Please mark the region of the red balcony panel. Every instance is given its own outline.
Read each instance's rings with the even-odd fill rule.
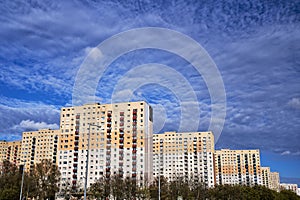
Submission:
[[[80,115],[76,115],[76,119],[80,119]]]
[[[125,140],[121,139],[120,138],[119,143],[123,143],[124,141]]]
[[[77,173],[77,169],[73,169],[73,173]]]
[[[135,154],[136,154],[137,151],[136,150],[132,150],[132,153]]]
[[[123,160],[124,157],[123,156],[119,156],[119,160]]]
[[[76,180],[73,180],[72,183],[74,185],[76,185]]]
[[[107,118],[107,122],[111,122],[111,118]]]
[[[132,159],[135,160],[136,160],[136,156],[132,156]]]
[[[136,174],[132,174],[132,177],[136,177]]]
[[[111,129],[107,129],[107,133],[111,133]]]
[[[135,148],[138,146],[135,144],[133,144],[132,147]]]
[[[135,108],[133,111],[134,116],[135,115],[137,114],[137,110]]]
[[[132,140],[134,144],[135,143],[137,142],[137,139],[134,139]]]
[[[77,175],[74,174],[73,177],[73,179],[77,179]]]
[[[78,151],[78,146],[75,146],[74,149],[76,151]]]
[[[120,133],[121,132],[124,132],[124,128],[119,128]]]
[[[123,127],[124,125],[124,123],[120,123],[120,126]]]
[[[111,117],[111,113],[109,111],[107,114],[107,117]]]
[[[77,129],[75,132],[75,135],[79,135],[79,131]]]
[[[111,124],[107,124],[107,127],[111,127]]]
[[[133,116],[133,120],[136,120],[137,118],[137,116]]]
[[[75,141],[74,144],[76,146],[80,143],[77,141]]]

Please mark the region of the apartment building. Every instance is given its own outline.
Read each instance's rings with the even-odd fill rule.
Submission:
[[[130,177],[136,180],[141,185],[151,182],[153,170],[152,163],[152,132],[153,128],[152,121],[152,108],[143,100],[138,102],[132,102],[108,104],[88,104],[81,106],[67,107],[61,108],[60,124],[61,136],[59,140],[58,153],[58,166],[61,172],[61,183],[63,187],[66,184],[71,184],[73,188],[80,187],[82,188],[85,181],[84,179],[86,172],[86,163],[88,159],[88,176],[87,187],[98,179],[104,176],[108,178],[115,175],[125,178]],[[89,148],[89,156],[88,153],[88,146]]]
[[[270,183],[271,185],[270,180],[270,167],[261,167],[261,184],[266,187],[269,188],[270,188]]]
[[[25,169],[26,171],[30,171],[34,169],[35,164],[39,163],[44,159],[48,159],[52,161],[53,163],[57,164],[58,138],[59,140],[60,130],[42,129],[37,131],[23,132],[22,137],[22,142],[21,155],[20,164],[24,165],[25,163]]]
[[[0,163],[1,163],[5,160],[7,160],[16,165],[18,165],[20,161],[21,145],[22,142],[20,141],[12,141],[10,142],[2,140],[1,142],[0,140]]]
[[[280,177],[278,172],[270,172],[270,181],[269,188],[278,192],[279,192],[280,188]]]
[[[236,185],[236,184],[252,186],[261,184],[260,154],[258,150],[238,150],[222,149],[215,151],[215,168],[216,184],[225,184]]]
[[[214,149],[214,136],[212,132],[187,132],[183,133],[171,132],[166,132],[161,134],[154,134],[153,139],[153,165],[154,171],[153,175],[156,177],[160,174],[169,180],[176,178],[176,176],[183,177],[188,179],[192,178],[203,182],[210,187],[215,186],[213,157]]]
[[[280,183],[280,189],[282,190],[286,189],[284,190],[290,190],[297,194],[298,186],[297,184],[285,183]]]

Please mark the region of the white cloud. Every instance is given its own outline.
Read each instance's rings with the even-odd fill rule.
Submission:
[[[292,153],[289,151],[285,151],[280,154],[282,155],[290,155]]]
[[[289,100],[288,105],[289,106],[296,109],[300,109],[300,98],[291,98],[293,99]]]
[[[48,129],[58,129],[59,127],[58,125],[54,123],[55,124],[48,124],[45,122],[36,122],[32,120],[22,120],[18,126],[17,124],[17,128],[21,128],[27,130],[31,130]]]

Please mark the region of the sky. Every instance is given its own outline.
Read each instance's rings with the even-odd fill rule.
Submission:
[[[272,171],[279,171],[283,181],[296,181],[300,186],[300,42],[300,1],[226,1],[165,1],[161,0],[151,1],[88,1],[7,1],[0,1],[0,140],[20,140],[23,131],[37,130],[43,128],[59,129],[60,107],[73,105],[72,98],[76,82],[80,77],[80,70],[87,60],[94,56],[98,45],[117,34],[139,28],[152,27],[164,28],[178,32],[197,42],[205,51],[217,68],[226,93],[226,115],[222,132],[216,143],[216,148],[247,149],[260,148],[263,166],[270,166]],[[209,83],[205,80],[205,75],[200,73],[184,58],[163,49],[144,48],[127,52],[116,58],[102,73],[97,69],[90,72],[99,78],[96,87],[95,100],[101,103],[110,103],[114,97],[116,101],[122,101],[122,96],[133,101],[144,100],[150,103],[154,110],[154,132],[159,133],[166,131],[190,131],[196,125],[196,131],[205,131],[209,128],[213,105]],[[182,119],[188,117],[182,108],[185,102],[196,107],[200,112],[191,112],[191,121],[180,126]],[[128,45],[128,41],[123,41],[115,46]],[[187,46],[186,53],[194,53]],[[116,88],[119,95],[113,96]],[[140,83],[137,87],[134,82]]]

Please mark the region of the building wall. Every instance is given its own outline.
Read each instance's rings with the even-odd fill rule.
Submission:
[[[16,165],[19,165],[20,160],[21,146],[22,141],[13,141],[9,142],[5,141],[0,141],[0,163],[1,163],[5,160],[7,160]]]
[[[212,132],[190,132],[182,133],[170,132],[166,132],[162,134],[154,134],[153,145],[153,163],[154,170],[153,175],[157,177],[159,173],[169,180],[172,180],[177,177],[183,177],[188,179],[192,178],[202,182],[206,183],[207,186],[211,187],[215,185],[214,174],[213,154],[214,152],[214,137]]]
[[[270,189],[274,190],[278,192],[279,192],[280,188],[280,177],[278,172],[270,172]]]
[[[257,184],[261,185],[260,155],[259,150],[237,150],[224,149],[220,150],[215,150],[215,168],[216,184],[225,184],[236,185],[236,184],[252,186]]]
[[[75,187],[83,187],[86,170],[88,139],[90,132],[90,145],[88,176],[88,186],[103,176],[107,178],[116,175],[123,177],[130,177],[137,180],[139,184],[150,183],[152,180],[153,169],[151,164],[152,160],[152,108],[144,101],[139,102],[135,102],[108,104],[88,104],[81,106],[62,108],[60,120],[61,137],[59,141],[58,164],[62,174],[61,179],[62,184],[70,183]],[[89,124],[94,124],[89,128]]]
[[[261,176],[262,182],[261,180],[262,185],[268,188],[270,188],[270,167],[261,167]]]
[[[24,164],[25,162],[25,169],[26,171],[33,170],[34,166],[38,163],[39,163],[44,159],[48,159],[57,164],[58,139],[59,139],[60,134],[60,130],[43,129],[37,131],[23,132],[22,137],[22,144],[20,164]]]
[[[281,191],[283,189],[290,190],[296,193],[297,195],[298,185],[297,184],[283,183],[281,183],[280,185]]]

